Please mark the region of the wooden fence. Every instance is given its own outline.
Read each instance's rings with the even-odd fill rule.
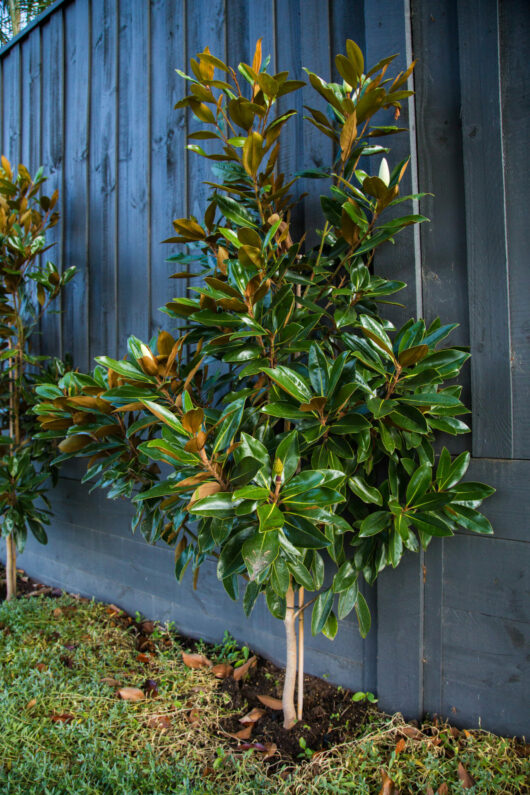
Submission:
[[[377,620],[368,639],[362,643],[353,622],[347,622],[334,642],[312,638],[308,655],[310,671],[358,689],[378,690],[381,705],[415,716],[427,711],[448,715],[455,721],[520,734],[529,730],[525,671],[528,635],[527,595],[530,425],[529,421],[528,270],[530,227],[527,215],[530,109],[528,68],[530,11],[525,0],[115,0],[60,0],[0,52],[1,150],[12,161],[46,168],[51,188],[60,189],[62,219],[56,230],[55,261],[80,271],[67,292],[62,311],[42,324],[42,349],[72,355],[78,368],[88,368],[96,354],[122,354],[129,333],[146,339],[164,321],[157,309],[177,293],[169,282],[168,248],[159,242],[171,233],[171,219],[204,209],[209,164],[184,149],[193,122],[172,108],[184,89],[176,71],[206,45],[223,59],[248,60],[259,36],[276,69],[289,69],[299,78],[303,64],[326,77],[332,73],[334,56],[351,37],[363,47],[370,62],[397,51],[399,67],[416,57],[415,94],[403,116],[411,131],[392,142],[395,160],[412,151],[408,187],[436,194],[421,201],[421,210],[433,221],[403,235],[378,258],[377,266],[386,276],[406,280],[409,312],[460,322],[454,342],[471,345],[473,354],[464,390],[473,410],[473,439],[449,441],[454,453],[472,444],[472,477],[493,484],[498,491],[485,508],[495,527],[494,538],[462,533],[450,540],[437,539],[425,555],[407,557],[396,572],[385,572],[369,598]],[[30,543],[20,562],[35,576],[164,619],[175,619],[181,631],[218,639],[225,628],[271,656],[282,658],[281,626],[259,607],[250,620],[221,594],[213,569],[206,572],[200,592],[175,583],[170,549],[149,547],[129,534],[127,506],[88,494],[73,469],[55,492],[56,519],[47,548]],[[327,162],[330,151],[299,115],[282,165],[291,171]],[[309,184],[303,221],[309,231],[320,225],[318,185]]]

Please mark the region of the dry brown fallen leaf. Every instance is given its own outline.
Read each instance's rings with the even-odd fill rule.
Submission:
[[[206,667],[212,667],[212,663],[205,655],[201,654],[189,654],[182,651],[182,659],[185,665],[190,668],[195,669]]]
[[[26,709],[30,710],[31,709],[36,705],[37,701],[35,698],[33,698],[28,703],[27,702]]]
[[[265,713],[265,710],[255,707],[248,713],[246,715],[239,719],[239,722],[245,725],[252,724],[256,723]]]
[[[435,795],[433,788],[429,785],[428,785],[426,789],[426,795]]]
[[[280,699],[265,695],[258,695],[257,698],[264,706],[268,707],[273,710],[283,710],[282,700]]]
[[[252,723],[235,733],[227,733],[231,738],[239,740],[246,740],[250,738],[254,724]]]
[[[58,618],[62,616],[63,614],[63,610],[59,607],[58,607],[53,610],[53,616],[56,618]]]
[[[404,749],[406,744],[406,742],[405,738],[401,738],[397,743],[395,748],[395,752],[396,756],[400,754]]]
[[[238,681],[244,677],[249,671],[249,670],[257,665],[257,660],[256,656],[253,656],[245,663],[237,668],[235,668],[233,672],[233,676],[234,680]]]
[[[130,687],[125,687],[118,690],[118,694],[122,700],[135,702],[140,701],[146,699],[143,691],[138,688]]]
[[[68,723],[74,720],[75,716],[69,713],[55,714],[55,713],[50,716],[50,718],[53,722],[60,723]]]
[[[119,687],[121,684],[118,680],[112,677],[102,677],[100,681],[105,684],[111,687]]]
[[[188,721],[191,725],[196,725],[200,723],[200,711],[196,708],[192,708],[186,717]]]
[[[420,739],[424,737],[421,731],[415,727],[410,725],[400,728],[400,733],[404,734],[407,737],[413,739]]]
[[[110,615],[114,615],[119,614],[122,612],[120,608],[113,604],[109,604],[106,609],[106,613]]]
[[[147,635],[153,634],[155,630],[155,623],[152,621],[145,621],[141,623],[140,628],[143,633]]]
[[[264,744],[265,748],[265,753],[261,752],[263,753],[263,759],[267,759],[272,757],[273,756],[277,753],[277,745],[274,743],[266,743]]]
[[[45,664],[41,662],[38,662],[35,667],[39,672],[43,672],[47,670],[48,666]]]
[[[226,679],[232,674],[233,668],[230,664],[225,663],[221,663],[213,666],[211,670],[215,677],[221,679]]]
[[[463,788],[470,788],[474,786],[475,782],[472,776],[466,770],[461,762],[459,762],[457,770],[458,776],[462,783]]]
[[[444,781],[440,786],[437,791],[437,795],[449,795],[449,789],[448,785]]]
[[[161,714],[153,714],[147,719],[147,724],[149,728],[160,729],[165,730],[170,728],[172,724],[169,716]]]
[[[381,771],[383,785],[380,791],[379,795],[399,795],[399,791],[396,786],[392,780],[385,771]]]
[[[150,663],[150,662],[152,658],[147,654],[143,653],[139,653],[136,658],[137,661],[146,664]]]

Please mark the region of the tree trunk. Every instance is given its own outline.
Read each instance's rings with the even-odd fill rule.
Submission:
[[[20,360],[18,347],[17,343],[17,351],[14,360],[10,358],[9,362],[12,368],[9,383],[10,395],[9,428],[12,441],[10,447],[12,454],[18,450],[20,443],[20,423],[18,399],[18,382],[20,370]],[[14,535],[10,534],[6,539],[6,599],[10,600],[16,597],[16,547]]]
[[[12,26],[13,36],[17,35],[20,31],[20,8],[19,4],[14,1],[16,0],[9,0],[8,4],[11,21]]]
[[[297,664],[297,646],[295,624],[295,602],[293,589],[290,583],[286,596],[286,613],[284,621],[286,641],[286,666],[284,686],[282,696],[282,703],[284,719],[284,729],[291,729],[296,722],[295,697],[295,691]]]
[[[298,594],[299,621],[298,626],[298,682],[297,705],[297,717],[298,721],[302,721],[303,711],[304,687],[304,598],[304,588],[300,586]]]
[[[7,592],[6,599],[9,600],[13,599],[16,595],[16,549],[13,534],[6,537],[6,590]]]

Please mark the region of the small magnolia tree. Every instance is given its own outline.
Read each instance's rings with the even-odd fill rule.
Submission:
[[[72,267],[61,275],[50,261],[40,265],[39,258],[46,250],[45,232],[57,223],[59,216],[54,210],[58,197],[57,190],[51,198],[38,195],[45,179],[41,168],[33,179],[24,165],[20,164],[15,175],[7,159],[2,156],[0,172],[0,406],[3,427],[9,434],[1,437],[0,462],[0,519],[2,536],[6,537],[6,579],[8,600],[16,594],[16,549],[23,550],[29,528],[40,542],[45,543],[47,539],[43,525],[49,523],[49,512],[36,503],[40,499],[47,503],[45,482],[50,475],[49,463],[56,454],[49,445],[34,437],[35,419],[28,409],[36,402],[32,388],[38,371],[49,357],[33,355],[30,351],[30,340],[42,316],[75,272]],[[55,360],[44,377],[53,380],[53,371],[62,376],[62,365]],[[68,427],[63,423],[54,427]]]
[[[399,108],[412,67],[390,80],[386,75],[392,56],[366,71],[360,48],[350,40],[335,62],[344,82],[330,83],[308,71],[310,84],[328,102],[328,114],[310,107],[308,121],[336,144],[337,160],[327,168],[286,178],[277,170],[281,143],[292,109],[273,115],[279,99],[305,85],[284,73],[270,74],[262,63],[260,41],[251,66],[241,63],[236,71],[205,50],[191,61],[190,92],[176,107],[188,107],[204,125],[188,148],[212,161],[215,179],[203,222],[193,217],[176,219],[174,242],[188,246],[188,253],[173,257],[184,269],[174,276],[198,277],[191,296],[170,301],[163,311],[186,322],[176,339],[164,331],[147,345],[131,336],[127,358],[120,362],[101,355],[93,376],[69,374],[58,387],[39,387],[41,416],[70,424],[59,461],[72,455],[90,456],[86,477],[109,489],[109,496],[131,495],[137,507],[134,522],[150,542],[160,538],[176,545],[176,574],[179,580],[190,563],[196,575],[206,556],[216,556],[218,576],[231,598],[237,599],[240,575],[246,580],[242,606],[248,615],[262,593],[272,614],[285,623],[287,661],[283,700],[285,727],[302,717],[304,612],[312,605],[311,632],[334,638],[339,621],[355,609],[363,637],[370,628],[370,613],[359,587],[360,577],[371,585],[385,566],[396,567],[405,551],[426,548],[433,536],[451,536],[457,527],[481,533],[492,533],[489,522],[476,509],[492,489],[479,483],[460,483],[470,462],[468,452],[453,459],[445,447],[436,464],[433,443],[436,430],[456,435],[470,430],[458,417],[467,411],[460,401],[461,386],[445,384],[456,376],[469,355],[466,349],[439,347],[455,326],[412,319],[397,331],[380,311],[405,284],[371,273],[375,250],[408,225],[427,220],[417,215],[396,216],[386,212],[415,197],[399,195],[407,160],[390,170],[374,137],[400,132],[395,126],[379,126],[374,118],[380,110]],[[317,248],[307,248],[290,224],[292,210],[302,199],[293,197],[299,177],[326,178],[331,187],[321,200],[325,220]],[[369,157],[378,161],[378,177],[365,172]],[[215,145],[207,154],[197,142],[205,140]],[[299,679],[297,713],[294,701],[297,666]],[[170,466],[161,479],[157,461]],[[297,665],[296,619],[300,633]]]

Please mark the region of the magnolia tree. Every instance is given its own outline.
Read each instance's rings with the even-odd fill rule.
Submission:
[[[73,267],[60,274],[53,264],[41,258],[47,247],[44,233],[58,222],[59,214],[54,210],[58,197],[57,190],[50,198],[39,194],[45,180],[41,168],[32,179],[25,165],[18,165],[18,172],[14,174],[7,159],[2,156],[0,175],[0,415],[3,427],[9,435],[1,437],[0,462],[0,515],[1,533],[6,539],[6,586],[8,600],[16,594],[16,549],[23,550],[29,529],[42,544],[47,540],[44,525],[49,523],[49,511],[38,500],[47,502],[45,482],[50,475],[50,461],[56,454],[49,445],[35,437],[35,418],[28,410],[36,400],[32,388],[37,374],[48,364],[47,379],[53,381],[53,371],[61,375],[62,363],[32,353],[30,347],[31,337],[37,331],[40,319],[76,271]],[[65,428],[65,424],[55,422],[54,427]]]
[[[405,552],[427,547],[433,536],[452,536],[456,528],[491,534],[490,522],[476,509],[493,489],[478,483],[460,483],[470,462],[468,452],[453,459],[445,447],[436,461],[433,443],[437,431],[460,435],[470,430],[458,417],[468,411],[460,401],[461,387],[451,383],[470,354],[464,348],[440,346],[455,326],[411,319],[397,330],[383,315],[384,306],[406,285],[374,274],[371,268],[378,247],[393,239],[404,227],[427,220],[418,215],[396,216],[396,208],[416,197],[399,194],[407,160],[390,169],[375,138],[400,132],[395,126],[377,124],[378,112],[400,107],[413,66],[391,79],[386,77],[392,56],[367,70],[359,47],[351,40],[335,61],[343,83],[329,83],[308,71],[309,83],[328,104],[327,113],[308,107],[308,121],[334,142],[338,157],[328,167],[286,178],[278,170],[280,150],[293,109],[275,115],[278,100],[305,85],[284,72],[269,74],[258,43],[252,64],[231,68],[206,50],[191,60],[190,92],[176,107],[187,107],[204,125],[188,148],[212,161],[214,179],[203,221],[191,216],[174,220],[175,241],[188,249],[172,258],[183,269],[174,276],[197,279],[190,296],[171,300],[163,311],[184,323],[176,338],[164,331],[147,345],[131,336],[127,357],[120,362],[101,355],[93,375],[68,374],[58,387],[39,387],[44,427],[58,420],[70,424],[59,461],[73,455],[90,456],[86,478],[109,490],[109,496],[130,495],[137,507],[133,522],[151,543],[160,538],[176,546],[176,575],[180,580],[189,564],[196,575],[207,555],[217,557],[217,575],[231,598],[237,600],[242,577],[244,610],[248,615],[259,597],[285,626],[287,661],[283,695],[284,725],[289,729],[302,714],[304,612],[311,607],[311,631],[334,639],[339,621],[355,609],[363,637],[370,628],[370,613],[358,585],[361,579],[371,585],[386,566],[396,567]],[[327,191],[321,198],[324,220],[315,249],[304,245],[305,230],[294,230],[291,221],[299,178],[324,178]],[[294,702],[297,667],[299,680],[297,711]],[[377,177],[365,171],[375,159]],[[58,436],[53,429],[40,436]]]

